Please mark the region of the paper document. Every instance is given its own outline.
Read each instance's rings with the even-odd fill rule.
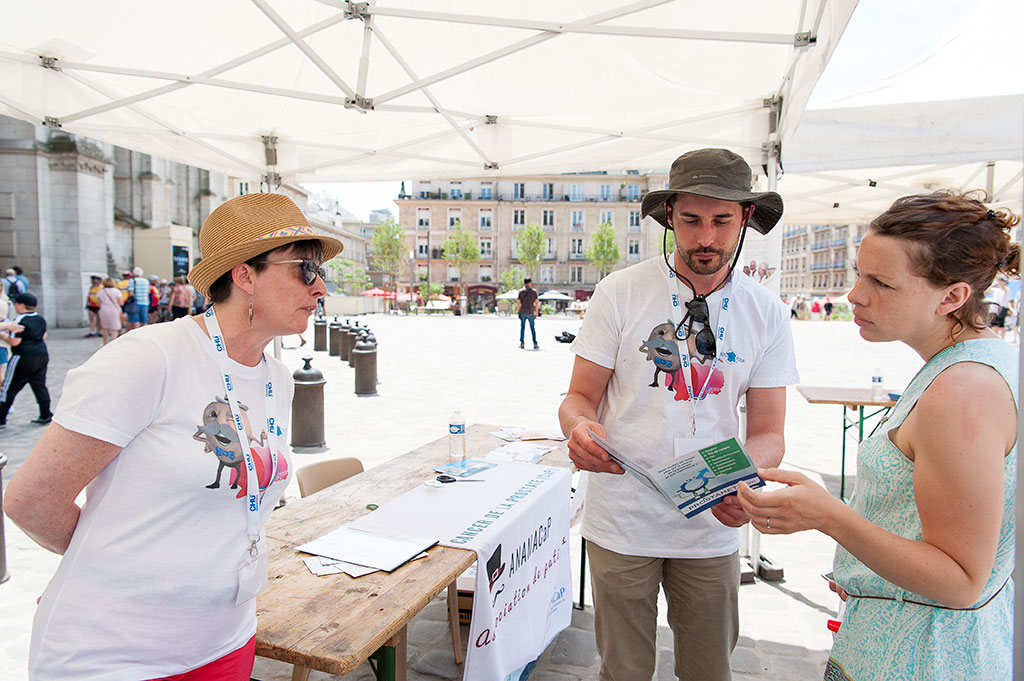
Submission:
[[[764,482],[757,476],[756,467],[739,442],[733,438],[691,451],[667,462],[651,468],[645,468],[615,449],[601,437],[588,430],[590,437],[609,453],[611,459],[645,485],[663,496],[687,517],[693,517],[718,503],[725,497],[735,492],[740,480],[755,488],[763,486]]]
[[[317,539],[297,547],[299,551],[389,572],[395,569],[437,543],[435,540],[419,538],[392,536],[354,529],[347,526],[343,526]]]
[[[560,432],[555,430],[543,429],[528,429],[520,427],[504,427],[499,430],[490,432],[490,434],[494,436],[509,442],[524,440],[540,440],[545,439],[558,441],[562,441],[568,439]]]
[[[492,461],[498,461],[530,463],[536,463],[548,452],[556,448],[555,446],[517,441],[506,444],[488,453],[485,458]]]
[[[332,574],[347,574],[352,577],[356,578],[379,571],[375,568],[366,567],[317,555],[313,555],[302,559],[311,572],[319,577]],[[423,552],[413,558],[415,560],[428,557],[429,553]]]

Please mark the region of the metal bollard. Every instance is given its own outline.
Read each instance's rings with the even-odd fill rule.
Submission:
[[[339,356],[342,361],[348,362],[352,344],[350,334],[352,324],[349,319],[346,318],[341,325],[340,334],[340,349]]]
[[[345,359],[347,360],[349,366],[352,367],[353,365],[352,351],[358,339],[360,332],[363,331],[363,327],[360,327],[358,321],[353,321],[347,336],[348,350],[348,355]]]
[[[0,585],[9,579],[10,575],[7,570],[5,541],[4,524],[4,515],[1,509],[0,512]],[[4,454],[0,453],[0,510],[3,506],[3,470],[7,463],[8,459]]]
[[[360,395],[377,395],[377,345],[373,336],[366,331],[356,343],[351,353],[355,370],[355,394]]]
[[[338,356],[340,353],[340,329],[341,325],[336,316],[335,316],[333,321],[329,324],[329,356]]]
[[[327,351],[327,325],[328,323],[323,316],[317,316],[314,321],[314,351]]]
[[[292,428],[291,447],[325,447],[324,412],[324,386],[326,381],[320,371],[311,367],[312,356],[303,357],[304,366],[293,373],[295,387],[292,408]]]

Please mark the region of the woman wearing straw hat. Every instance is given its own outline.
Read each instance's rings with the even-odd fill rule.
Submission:
[[[281,195],[257,194],[234,198],[216,209],[203,224],[199,240],[203,257],[188,278],[214,305],[204,314],[138,330],[101,349],[82,366],[69,372],[53,422],[8,486],[4,511],[39,544],[64,556],[41,600],[33,626],[29,666],[31,679],[249,679],[254,657],[255,600],[267,577],[263,523],[283,492],[289,473],[286,440],[293,383],[284,365],[263,353],[272,338],[301,332],[325,291],[322,263],[343,250],[339,241],[316,234],[293,201]],[[74,500],[86,488],[88,502],[80,508]]]

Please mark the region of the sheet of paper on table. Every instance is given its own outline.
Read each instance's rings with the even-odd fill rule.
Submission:
[[[556,448],[556,446],[517,441],[504,445],[488,453],[485,458],[494,461],[536,463],[548,452]]]
[[[356,578],[379,571],[378,569],[353,564],[347,562],[330,559],[323,556],[315,555],[303,558],[304,563],[311,572],[319,577],[332,574],[347,574],[352,577]],[[429,553],[423,552],[413,558],[415,560],[428,557]]]
[[[520,427],[502,427],[500,430],[491,432],[490,434],[507,442],[511,442],[523,440],[550,440],[561,441],[567,439],[561,432],[555,430],[541,429],[528,429]]]
[[[295,548],[299,551],[350,563],[361,566],[390,572],[437,543],[436,540],[388,535],[353,529],[347,526],[343,526],[323,536]]]

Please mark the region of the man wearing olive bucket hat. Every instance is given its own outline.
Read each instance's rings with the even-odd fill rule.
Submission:
[[[655,668],[658,591],[664,586],[675,643],[675,674],[682,680],[718,681],[731,678],[729,659],[738,637],[739,527],[748,520],[733,495],[693,518],[686,518],[660,495],[624,472],[588,434],[588,428],[646,468],[739,434],[738,401],[746,396],[747,449],[758,466],[776,466],[784,451],[785,386],[798,380],[787,311],[777,296],[747,277],[732,274],[747,227],[766,235],[781,218],[783,205],[779,194],[751,192],[751,171],[744,159],[725,149],[702,149],[683,154],[671,165],[668,189],[649,192],[643,199],[642,211],[674,234],[675,250],[606,276],[597,287],[572,350],[577,354],[568,393],[559,410],[562,429],[569,437],[570,456],[579,468],[589,472],[583,529],[592,568],[596,633],[603,681],[650,680]]]
[[[255,651],[255,598],[268,578],[263,525],[286,486],[290,473],[287,439],[293,384],[286,366],[263,352],[272,338],[302,332],[325,289],[322,264],[343,250],[339,241],[316,233],[290,198],[272,193],[236,197],[211,212],[199,234],[202,259],[189,274],[190,282],[214,304],[205,314],[141,328],[104,346],[83,365],[69,372],[53,421],[8,486],[4,511],[40,545],[64,556],[35,613],[28,673],[33,680],[116,678],[245,681],[250,678]],[[80,508],[74,500],[88,485],[88,503]]]

